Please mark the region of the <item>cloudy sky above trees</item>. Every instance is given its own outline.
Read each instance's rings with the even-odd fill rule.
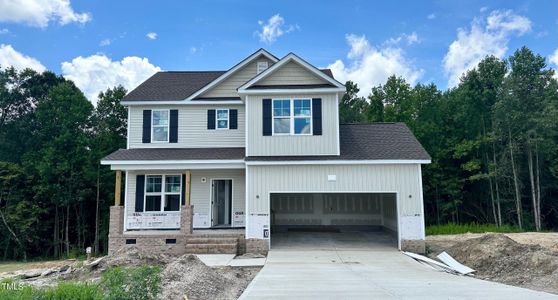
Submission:
[[[74,81],[94,104],[99,91],[120,84],[130,90],[155,72],[162,70],[225,70],[262,46],[279,57],[293,51],[320,67],[330,67],[339,81],[352,80],[359,84],[362,95],[367,94],[372,86],[383,83],[392,73],[403,77],[412,83],[436,83],[441,89],[455,86],[463,72],[474,67],[486,54],[504,58],[517,48],[525,45],[547,58],[550,67],[558,68],[558,1],[436,1],[429,4],[391,1],[383,4],[370,1],[281,1],[269,2],[255,1],[236,3],[229,1],[166,1],[162,2],[138,1],[0,0],[0,66],[29,67],[39,71],[49,69]]]

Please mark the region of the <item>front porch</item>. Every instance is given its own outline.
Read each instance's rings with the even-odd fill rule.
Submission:
[[[174,255],[216,253],[243,254],[246,250],[244,222],[245,192],[244,169],[228,169],[218,170],[210,169],[196,170],[136,170],[116,171],[115,198],[115,205],[110,208],[109,253],[113,253],[127,247],[133,247],[149,251],[166,253]],[[121,201],[120,186],[124,180],[124,201]]]

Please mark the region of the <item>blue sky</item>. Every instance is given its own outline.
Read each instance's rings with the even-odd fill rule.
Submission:
[[[443,89],[455,85],[461,72],[475,65],[481,57],[489,53],[505,58],[517,48],[525,45],[549,59],[549,66],[556,67],[558,60],[558,1],[388,1],[188,1],[79,1],[59,0],[0,0],[0,65],[29,66],[41,70],[45,68],[73,79],[90,99],[101,89],[119,83],[132,88],[157,70],[218,70],[227,69],[262,46],[280,57],[292,51],[319,67],[332,67],[335,76],[342,80],[352,79],[361,85],[365,95],[371,86],[383,82],[391,72],[404,77],[411,82],[433,82]]]

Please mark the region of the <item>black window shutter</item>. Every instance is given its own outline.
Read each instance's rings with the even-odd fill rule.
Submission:
[[[186,188],[186,175],[184,174],[182,174],[182,179],[181,196],[182,200],[181,201],[182,205],[186,205],[186,201],[185,203],[186,197],[185,198]]]
[[[229,116],[230,120],[229,129],[237,129],[238,127],[237,123],[238,115],[238,111],[235,109],[230,109],[229,112]]]
[[[263,135],[266,136],[271,136],[272,134],[272,103],[271,99],[263,99],[262,107],[263,111],[262,110],[263,124]]]
[[[216,112],[213,108],[213,110],[208,110],[207,113],[207,129],[215,129],[215,122]]]
[[[312,101],[312,113],[313,131],[313,135],[322,135],[322,99],[320,98],[313,98]]]
[[[151,110],[143,110],[143,126],[142,143],[150,143],[151,139]]]
[[[170,124],[169,138],[169,142],[172,143],[177,143],[178,139],[178,110],[170,110],[170,119],[169,126]]]
[[[143,212],[144,208],[143,206],[144,204],[144,193],[145,179],[145,175],[137,175],[136,178],[136,191],[135,212]]]

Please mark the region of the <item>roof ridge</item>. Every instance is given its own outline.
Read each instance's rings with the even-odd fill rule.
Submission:
[[[169,71],[160,71],[157,73],[201,73],[218,72],[228,72],[224,70],[191,70],[183,71],[171,70]]]
[[[403,122],[374,122],[370,123],[340,123],[340,125],[368,125],[374,125],[391,124],[406,124]]]

